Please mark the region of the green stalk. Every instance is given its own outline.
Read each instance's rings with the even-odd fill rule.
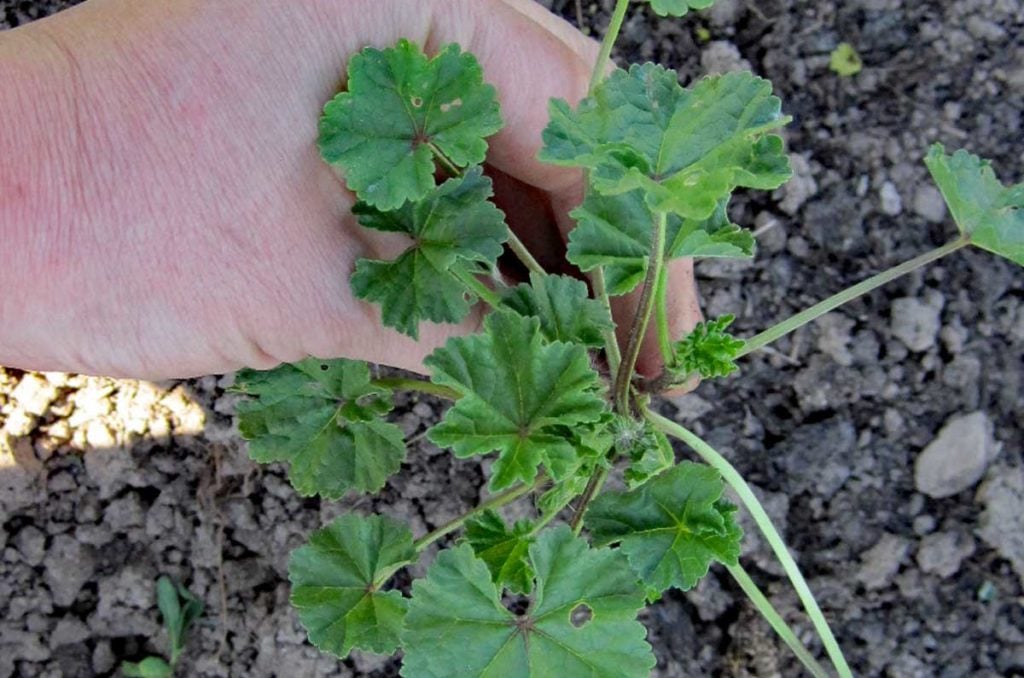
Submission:
[[[807,670],[816,678],[829,678],[829,674],[819,662],[814,658],[797,637],[795,633],[778,612],[741,565],[738,563],[734,566],[726,566],[729,572],[762,616],[772,627],[778,635],[798,658]]]
[[[508,504],[532,492],[545,482],[547,478],[541,474],[534,483],[519,485],[503,492],[480,504],[464,514],[448,522],[414,542],[415,549],[419,552],[442,537],[459,528],[469,519],[489,509],[495,509]]]
[[[571,521],[570,526],[574,535],[578,536],[582,529],[584,515],[589,505],[599,492],[607,478],[608,474],[608,469],[602,466],[591,477],[582,496],[580,503]]]
[[[604,331],[604,345],[609,371],[613,379],[617,373],[621,362],[621,355],[614,327]],[[603,267],[598,267],[591,273],[591,280],[595,296],[608,310],[611,317],[611,306],[604,275]]]
[[[461,395],[454,390],[448,387],[424,380],[396,377],[375,378],[372,382],[373,385],[397,391],[413,391],[427,394],[451,400],[457,400]]]
[[[758,334],[746,341],[744,348],[738,353],[737,358],[744,356],[788,334],[846,303],[914,270],[967,246],[970,241],[963,237],[873,276],[853,286],[834,295]]]
[[[667,224],[667,212],[656,212],[654,219],[650,258],[638,305],[638,309],[628,336],[626,348],[615,380],[615,402],[620,414],[626,416],[630,414],[629,395],[633,374],[655,305],[655,287],[664,265],[664,252]]]
[[[669,365],[672,361],[674,356],[668,319],[667,302],[667,268],[662,266],[656,285],[655,313],[659,346],[664,364]]]
[[[617,0],[611,20],[605,34],[590,82],[589,90],[591,95],[605,77],[606,66],[611,57],[611,52],[623,25],[628,10],[629,0]]]
[[[704,441],[686,428],[648,409],[644,414],[653,425],[667,435],[677,438],[687,444],[707,463],[719,471],[726,483],[732,488],[751,515],[781,564],[804,606],[812,623],[817,631],[832,662],[841,678],[852,678],[852,674],[839,645],[799,568],[765,510],[747,483],[729,461]]]
[[[529,271],[543,275],[547,275],[547,272],[532,255],[521,240],[509,229],[509,238],[507,243],[512,251],[526,267]]]
[[[474,274],[466,272],[460,266],[456,265],[450,269],[453,274],[470,289],[470,291],[490,306],[495,309],[499,308],[501,304],[501,299],[496,293],[481,282]]]

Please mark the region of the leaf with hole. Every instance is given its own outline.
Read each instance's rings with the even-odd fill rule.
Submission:
[[[650,255],[654,217],[640,190],[616,195],[603,195],[591,190],[581,206],[571,213],[579,224],[570,233],[567,258],[585,272],[604,266],[608,293],[614,295],[622,295],[634,290],[645,277]],[[697,258],[748,258],[754,255],[755,243],[752,233],[729,222],[726,210],[728,204],[724,199],[708,218],[699,220],[670,216],[667,221],[665,256],[670,259],[686,257]]]
[[[241,370],[236,377],[236,390],[250,397],[237,405],[240,433],[248,440],[251,458],[262,463],[281,461],[290,463],[289,479],[302,496],[320,495],[330,499],[340,498],[349,491],[372,492],[380,490],[389,476],[398,471],[406,453],[403,433],[397,426],[381,419],[392,407],[391,391],[372,384],[367,363],[343,359],[325,360],[310,358],[294,364],[286,364],[269,371]]]
[[[393,261],[360,259],[351,280],[353,292],[358,298],[380,304],[384,324],[417,339],[419,322],[458,323],[468,315],[472,296],[462,279],[473,274],[480,265],[490,268],[501,253],[508,234],[503,213],[490,202],[492,183],[475,167],[462,178],[451,179],[432,191],[421,201],[408,204],[394,212],[382,212],[363,203],[353,208],[363,226],[381,231],[403,233],[411,239],[408,249]]]
[[[538,319],[522,317],[508,311],[495,311],[486,318],[483,334],[451,339],[424,361],[433,373],[433,382],[453,388],[461,396],[428,435],[434,444],[452,448],[457,456],[465,457],[497,451],[499,455],[493,466],[490,487],[494,492],[518,482],[533,483],[542,464],[550,468],[570,466],[576,454],[572,444],[558,428],[598,421],[607,409],[600,378],[591,366],[587,352],[583,346],[544,340]]]
[[[655,664],[643,626],[635,618],[643,603],[643,592],[619,551],[589,548],[583,540],[574,537],[566,526],[543,531],[529,550],[530,562],[536,574],[532,601],[526,613],[515,615],[502,604],[502,590],[493,583],[486,563],[476,557],[468,543],[440,554],[423,579],[415,582],[403,636],[405,656],[402,676],[509,678],[547,677],[556,675],[617,678],[646,677]]]
[[[585,522],[595,544],[603,545],[617,543],[636,573],[652,592],[660,592],[672,587],[688,591],[707,573],[712,560],[734,566],[738,561],[742,532],[733,519],[735,507],[721,500],[723,485],[719,472],[707,465],[683,462],[650,480],[638,488],[627,492],[610,492],[600,495],[585,514]]]
[[[392,654],[398,649],[400,633],[408,602],[399,591],[380,591],[381,587],[397,569],[418,559],[411,532],[404,524],[387,517],[346,514],[312,534],[307,544],[292,552],[288,568],[292,588],[291,601],[313,644],[322,651],[344,658],[355,648],[378,654]]]
[[[460,169],[483,162],[488,147],[485,139],[499,130],[502,125],[495,89],[484,83],[482,70],[476,58],[453,43],[429,59],[415,43],[401,39],[394,48],[379,50],[370,46],[349,60],[347,91],[338,95],[325,106],[319,129],[319,150],[324,160],[343,169],[347,185],[361,200],[381,210],[395,210],[408,201],[422,200],[435,185],[435,155],[439,155]]]
[[[786,124],[779,99],[772,95],[772,83],[743,72],[708,77],[685,89],[680,86],[675,72],[650,63],[614,72],[575,111],[563,100],[554,100],[550,107],[551,121],[545,131],[541,159],[556,164],[588,168],[594,189],[612,196],[639,188],[651,209],[697,220],[708,219],[737,187],[775,189],[792,175],[781,138],[768,132]]]
[[[925,161],[949,208],[959,229],[973,245],[1009,259],[1019,265],[1024,266],[1024,183],[1008,186],[1003,185],[996,176],[989,162],[962,149],[949,156],[941,144],[934,144]]]

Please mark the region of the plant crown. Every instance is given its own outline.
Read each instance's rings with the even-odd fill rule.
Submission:
[[[320,123],[320,151],[359,199],[353,214],[365,228],[407,235],[408,248],[394,260],[359,260],[350,279],[356,297],[377,305],[384,324],[415,339],[422,322],[459,323],[482,301],[488,312],[479,333],[450,340],[425,360],[432,380],[376,378],[367,364],[345,359],[309,359],[263,372],[244,370],[238,374],[240,430],[257,462],[288,462],[290,480],[299,494],[329,499],[381,490],[407,457],[402,431],[387,420],[397,386],[444,397],[454,402],[426,436],[463,459],[490,455],[489,501],[417,540],[410,527],[390,517],[347,513],[319,530],[290,557],[292,600],[314,646],[343,659],[354,649],[385,654],[404,651],[403,676],[644,676],[656,663],[636,614],[669,588],[690,589],[719,561],[750,591],[753,584],[739,566],[741,536],[733,505],[723,499],[724,480],[731,484],[784,563],[840,676],[850,671],[809,590],[753,494],[724,458],[683,428],[666,422],[649,408],[651,395],[697,378],[725,377],[737,371],[736,359],[825,312],[816,307],[745,342],[728,334],[732,315],[706,321],[682,338],[668,333],[666,261],[678,258],[749,258],[755,254],[754,236],[728,219],[728,201],[736,188],[777,189],[791,174],[778,129],[788,122],[769,82],[744,72],[703,78],[684,88],[675,72],[650,63],[600,76],[579,106],[552,100],[541,160],[585,170],[588,188],[569,237],[567,259],[592,281],[543,272],[506,225],[484,168],[488,138],[502,127],[497,97],[475,57],[450,44],[431,57],[407,39],[388,49],[366,48],[349,61],[347,90],[326,104]],[[936,144],[926,161],[963,235],[940,254],[971,243],[1024,265],[1024,185],[1004,188],[986,162],[961,150],[949,156]],[[391,578],[436,541],[463,527],[463,537],[439,553],[408,595],[395,588]],[[645,380],[634,372],[638,347],[650,321],[656,324],[666,368],[660,380]],[[827,675],[755,588],[751,598],[814,675]],[[608,300],[639,290],[641,303],[619,347]],[[527,281],[510,286],[499,264],[507,245],[531,271]],[[711,5],[713,0],[649,0],[655,13],[676,16]],[[498,508],[532,496],[533,517],[507,524]],[[666,434],[679,438],[711,465],[679,462]],[[602,493],[603,481],[618,468],[625,488]],[[506,606],[509,595],[526,596],[521,608]],[[828,310],[845,300],[841,295],[818,306]]]

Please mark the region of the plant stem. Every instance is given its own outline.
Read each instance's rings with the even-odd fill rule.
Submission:
[[[795,589],[820,637],[831,660],[841,678],[852,678],[852,674],[832,631],[796,563],[768,515],[748,484],[728,460],[688,429],[648,409],[644,414],[650,422],[664,433],[682,441],[690,447],[707,463],[719,471],[725,481],[736,493],[753,518],[759,529],[774,552]]]
[[[808,671],[816,678],[829,678],[829,674],[819,662],[814,658],[797,637],[795,633],[778,612],[741,565],[738,563],[734,566],[727,566],[727,569],[759,612],[797,657]]]
[[[503,492],[480,504],[464,514],[448,522],[414,542],[415,549],[419,552],[442,537],[459,528],[470,518],[489,509],[495,509],[510,503],[532,492],[547,480],[542,473],[534,483],[519,485]]]
[[[592,74],[589,89],[591,95],[605,77],[607,63],[611,57],[611,52],[623,25],[628,10],[629,0],[617,0],[612,17],[603,39],[599,55]]]
[[[671,334],[668,321],[667,306],[667,268],[663,266],[656,283],[655,304],[655,313],[658,335],[658,340],[663,362],[667,367],[672,361],[674,356],[671,341]]]
[[[373,385],[392,390],[398,390],[413,391],[428,394],[451,400],[457,400],[460,396],[456,391],[446,386],[440,385],[429,381],[409,378],[393,377],[386,377],[373,380]]]
[[[526,267],[529,271],[543,275],[548,274],[532,255],[521,240],[509,228],[509,238],[507,243],[512,251],[517,257]]]
[[[453,178],[462,176],[464,171],[451,161],[445,153],[432,142],[427,142],[427,145],[433,154],[436,160],[447,174]]]
[[[842,291],[787,319],[747,340],[744,347],[736,357],[742,357],[780,338],[848,302],[873,290],[893,280],[960,249],[969,244],[968,238],[960,238],[947,244],[873,276],[847,289]]]
[[[614,378],[618,371],[621,360],[621,355],[614,327],[604,331],[604,346],[610,374]],[[595,296],[607,309],[610,317],[611,313],[610,299],[607,290],[603,267],[598,267],[590,274]]]
[[[620,414],[628,417],[630,413],[629,394],[634,370],[655,304],[655,286],[664,265],[664,253],[667,221],[667,212],[656,212],[652,231],[651,252],[636,315],[628,336],[627,343],[615,382],[615,403]]]
[[[493,308],[498,308],[501,304],[501,300],[496,293],[481,282],[474,274],[466,272],[457,264],[450,269],[453,274],[469,288],[471,292],[477,296],[483,301]]]
[[[608,472],[607,468],[602,466],[591,477],[570,523],[574,535],[578,536],[582,529],[584,515],[589,505],[599,492],[604,483],[607,478]]]

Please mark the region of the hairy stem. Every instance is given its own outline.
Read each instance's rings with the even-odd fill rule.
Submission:
[[[751,515],[759,529],[774,552],[795,589],[824,645],[831,660],[841,678],[852,678],[852,674],[838,643],[800,570],[770,518],[748,484],[729,461],[704,441],[686,428],[648,409],[644,414],[653,425],[667,435],[677,438],[689,446],[707,463],[719,471],[726,483],[732,488]]]
[[[621,362],[621,355],[614,327],[604,331],[604,347],[610,373],[613,379],[617,373]],[[591,280],[595,296],[608,310],[611,317],[611,306],[604,275],[603,267],[597,267],[591,274]]]
[[[573,534],[578,536],[582,529],[584,515],[589,505],[599,492],[607,478],[608,470],[602,466],[593,475],[588,483],[577,508],[570,523]]]
[[[669,365],[672,361],[674,356],[672,347],[671,336],[668,319],[667,298],[667,268],[663,266],[656,283],[655,302],[655,314],[659,346],[664,364]]]
[[[623,25],[628,10],[629,0],[617,0],[610,23],[606,31],[596,63],[591,77],[589,89],[591,95],[605,77],[607,64],[611,56],[611,52]]]
[[[495,509],[508,504],[532,492],[546,482],[547,478],[541,474],[534,483],[519,485],[503,492],[480,504],[464,514],[450,521],[430,532],[414,542],[415,549],[419,552],[442,537],[458,529],[469,519],[489,509]]]
[[[543,275],[547,275],[547,272],[532,255],[521,240],[509,228],[509,238],[507,243],[512,251],[529,271]]]
[[[762,332],[747,340],[744,347],[736,357],[742,357],[788,334],[846,303],[904,275],[960,249],[969,244],[968,238],[960,238],[947,244],[871,277],[826,299]]]
[[[429,381],[409,378],[393,377],[377,378],[372,381],[373,385],[392,390],[414,391],[439,397],[451,400],[457,400],[460,396],[456,391],[446,386],[440,385]]]
[[[485,285],[474,274],[467,272],[456,264],[451,270],[468,289],[483,301],[493,308],[498,308],[501,304],[501,299],[496,293]]]
[[[655,215],[652,231],[651,252],[637,311],[627,339],[627,343],[615,382],[615,403],[620,414],[628,417],[630,413],[629,395],[634,370],[655,304],[655,287],[664,265],[664,252],[667,222],[667,213],[658,211]]]
[[[772,627],[814,678],[829,678],[829,674],[824,668],[810,653],[797,637],[795,633],[778,612],[741,565],[737,563],[735,566],[726,566],[729,572],[762,616]]]
[[[431,151],[435,159],[444,171],[451,177],[461,177],[464,171],[458,167],[443,151],[432,142],[427,142],[427,146]]]

